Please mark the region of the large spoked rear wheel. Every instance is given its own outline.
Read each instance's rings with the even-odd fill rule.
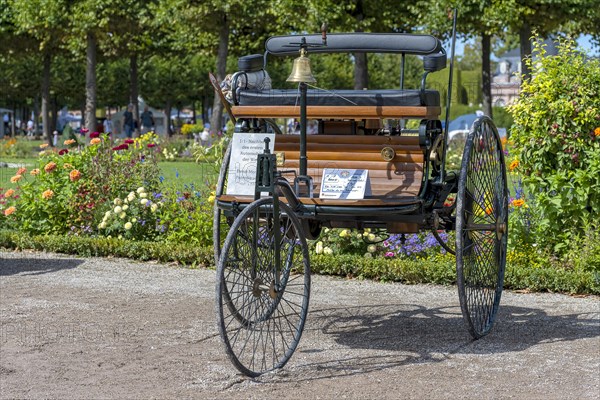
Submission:
[[[284,366],[296,349],[304,327],[308,308],[310,285],[310,274],[308,248],[299,220],[286,204],[278,202],[279,212],[274,214],[274,198],[264,198],[253,202],[241,212],[232,225],[223,246],[217,270],[216,301],[219,331],[229,358],[240,372],[253,377]],[[276,256],[280,258],[280,269],[276,268]],[[279,222],[279,233],[276,232],[276,218]],[[275,245],[279,236],[279,246]],[[276,247],[281,249],[276,255]]]
[[[213,237],[214,249],[215,265],[218,265],[222,246],[226,235],[232,222],[231,219],[225,216],[222,209],[218,207],[217,201],[215,198],[215,203],[213,207]],[[232,145],[233,144],[229,143],[223,158],[217,183],[215,193],[216,198],[220,197],[224,192],[227,182],[227,177]]]
[[[456,223],[456,247],[457,279],[460,302],[464,319],[473,338],[477,339],[487,334],[493,325],[498,309],[503,286],[506,257],[508,226],[508,197],[506,173],[503,151],[497,130],[490,118],[484,116],[476,120],[467,138],[462,161],[457,198]]]

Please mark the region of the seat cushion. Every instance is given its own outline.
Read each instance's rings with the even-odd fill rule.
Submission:
[[[307,104],[313,106],[350,106],[354,105],[361,106],[440,106],[440,99],[439,92],[432,90],[425,90],[423,97],[420,90],[343,90],[327,91],[316,89],[309,89],[307,93]],[[295,89],[272,89],[270,90],[240,90],[238,94],[239,105],[246,106],[292,106],[300,104],[299,90]]]

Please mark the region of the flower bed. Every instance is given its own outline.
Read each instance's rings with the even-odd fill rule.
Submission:
[[[93,132],[88,146],[82,146],[71,140],[65,141],[61,149],[48,149],[44,144],[33,169],[20,168],[11,179],[11,186],[0,190],[0,226],[34,234],[62,234],[111,237],[151,241],[189,241],[210,243],[212,222],[207,216],[211,214],[212,204],[208,201],[210,190],[209,186],[198,188],[188,185],[181,188],[164,184],[157,163],[161,151],[156,135],[150,133],[136,139],[127,139],[122,142],[112,143],[109,137]]]

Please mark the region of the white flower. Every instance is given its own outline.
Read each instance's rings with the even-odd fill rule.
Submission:
[[[135,200],[136,197],[135,192],[131,191],[127,197],[127,200],[131,202],[131,201]]]
[[[137,218],[132,218],[131,221],[132,223],[136,223],[137,222]]]
[[[122,239],[123,237],[124,236],[120,235],[119,234],[118,239]]]
[[[346,229],[345,229],[341,231],[339,235],[341,237],[345,237],[349,235],[349,231]]]
[[[368,240],[371,241],[375,241],[376,237],[375,234],[371,233],[369,233],[368,236]]]
[[[147,193],[143,192],[141,193],[140,194],[140,198],[147,198]]]
[[[119,214],[119,218],[124,219],[126,217],[126,213],[123,211]]]
[[[145,192],[145,188],[144,187],[140,187],[137,189],[137,193],[140,194]]]
[[[143,198],[140,200],[140,204],[142,205],[146,205],[149,201],[150,203],[150,200]]]
[[[367,251],[371,253],[375,252],[377,248],[376,245],[372,244],[368,246]]]
[[[119,198],[115,198],[113,202],[114,202],[114,205],[119,206],[122,204],[122,200]]]
[[[106,211],[105,216],[105,217],[109,217],[111,215],[111,211],[109,210],[110,211]]]
[[[132,227],[132,223],[130,222],[126,222],[128,223],[125,223],[124,227],[126,230],[130,230]]]
[[[331,255],[333,252],[333,250],[329,247],[325,247],[323,250],[324,254]]]
[[[120,206],[116,206],[114,209],[114,213],[116,214],[120,214],[122,212],[122,208]]]
[[[376,242],[380,242],[382,241],[381,237],[377,236],[376,236],[374,241]]]
[[[153,213],[157,211],[158,207],[159,206],[155,203],[152,203],[150,207],[151,207],[151,210]]]
[[[129,205],[123,205],[122,208],[122,210],[126,211],[129,207],[127,206]]]
[[[323,244],[320,240],[319,242],[317,242],[315,249],[315,253],[318,254],[322,254],[323,250]]]

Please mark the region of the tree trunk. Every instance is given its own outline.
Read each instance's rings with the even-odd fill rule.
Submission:
[[[97,46],[95,34],[88,32],[87,36],[86,79],[86,92],[85,119],[86,127],[88,131],[86,134],[86,143],[89,138],[90,133],[95,131],[97,127],[96,118],[96,98],[97,94],[96,73],[96,58]]]
[[[42,88],[42,115],[43,135],[46,135],[46,139],[50,145],[52,140],[52,136],[50,133],[50,86],[51,62],[52,58],[50,52],[45,51],[43,57],[43,65]],[[36,127],[36,139],[38,134],[37,129],[37,121],[35,121]]]
[[[368,88],[368,74],[367,53],[354,53],[355,62],[354,67],[354,90],[362,90]]]
[[[171,137],[173,132],[172,133],[171,126],[171,117],[170,119],[172,105],[170,101],[168,101],[165,105],[165,112],[166,118],[165,125],[166,131],[165,131],[168,137]]]
[[[229,23],[226,15],[222,13],[221,27],[219,31],[219,43],[216,67],[217,80],[220,82],[225,78],[226,70],[226,64],[228,52],[229,28]],[[215,93],[213,103],[212,114],[210,120],[210,130],[211,134],[215,134],[221,130],[223,107],[219,97]]]
[[[522,82],[529,80],[531,73],[529,67],[525,61],[531,56],[532,48],[530,39],[532,35],[531,27],[528,23],[524,23],[521,27],[519,31],[520,44],[521,64]]]
[[[40,101],[38,96],[36,96],[34,100],[33,113],[33,117],[32,119],[34,123],[34,136],[38,136],[39,131],[38,126],[38,119],[40,111],[39,105]]]
[[[354,53],[354,90],[362,90],[368,88],[368,74],[367,53]],[[355,32],[363,32],[363,28],[362,24],[365,17],[363,0],[356,0],[355,7],[351,14],[356,19],[356,27]]]
[[[491,83],[490,58],[491,54],[491,39],[490,35],[484,33],[482,36],[482,83],[483,105],[483,113],[491,118],[493,117],[492,106]]]
[[[56,96],[56,95],[52,98],[52,101],[51,106],[52,116],[50,120],[50,128],[48,129],[48,133],[49,133],[48,137],[53,137],[53,132],[57,129],[58,123],[58,116],[59,112],[58,107],[58,102]]]
[[[138,127],[140,127],[139,109],[138,94],[139,96],[138,81],[138,70],[137,55],[133,54],[130,58],[130,103],[134,106],[133,114],[134,120],[138,122]]]

